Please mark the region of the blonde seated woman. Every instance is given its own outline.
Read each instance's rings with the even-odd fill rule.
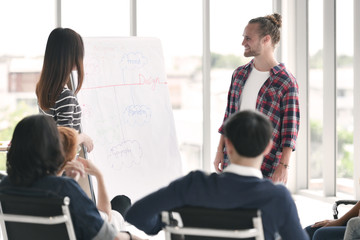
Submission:
[[[130,199],[125,196],[117,196],[110,202],[106,189],[103,176],[100,170],[89,160],[85,159],[81,157],[77,157],[77,152],[78,146],[82,143],[84,135],[76,133],[78,132],[71,128],[58,126],[58,129],[61,143],[63,147],[65,160],[60,169],[57,176],[61,176],[65,172],[67,176],[71,177],[77,181],[81,177],[85,175],[85,173],[92,175],[96,177],[98,189],[97,200],[97,207],[102,218],[110,223],[119,231],[124,231],[125,227],[124,223],[125,223],[123,216],[125,210],[131,206]],[[121,210],[117,209],[117,211],[112,209],[112,202],[114,206],[116,201],[122,201],[116,205],[123,205]]]

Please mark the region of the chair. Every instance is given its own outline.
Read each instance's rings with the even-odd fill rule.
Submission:
[[[70,199],[68,197],[62,198],[31,197],[26,196],[0,194],[0,221],[3,238],[5,240],[9,239],[12,240],[32,239],[43,240],[47,239],[58,240],[62,240],[67,239],[71,240],[76,239],[71,219],[69,208]]]
[[[263,240],[264,238],[261,215],[261,211],[257,209],[229,209],[225,210],[221,209],[214,209],[194,207],[185,207],[162,212],[162,221],[165,225],[164,229],[165,233],[165,239],[168,240],[172,239],[173,240],[181,239],[186,240],[203,240],[208,239],[219,240],[235,238],[240,239],[250,239]]]
[[[355,200],[340,200],[336,201],[333,205],[333,215],[334,219],[338,219],[338,206],[341,205],[354,205],[359,201]]]

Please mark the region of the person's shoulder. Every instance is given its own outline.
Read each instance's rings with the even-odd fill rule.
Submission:
[[[251,179],[256,185],[256,187],[260,190],[264,192],[268,192],[269,194],[269,196],[274,196],[284,198],[282,197],[287,197],[291,194],[290,193],[284,184],[280,183],[275,183],[273,182],[269,179],[264,178],[258,179],[260,178],[255,178],[256,180]]]
[[[176,180],[176,182],[180,182],[183,184],[187,182],[196,183],[204,183],[209,181],[209,179],[213,179],[219,177],[219,174],[215,173],[209,173],[199,170],[195,170],[188,173],[188,174]]]
[[[66,185],[72,186],[76,188],[80,188],[79,184],[72,178],[65,176],[57,177],[59,176],[53,176],[52,178],[56,179],[54,180],[60,182]]]
[[[43,178],[42,177],[41,182],[45,182],[48,184],[52,184],[55,186],[57,186],[63,188],[74,188],[78,189],[79,187],[78,183],[73,179],[65,176],[47,176]]]
[[[251,61],[245,64],[238,67],[234,70],[234,74],[235,73],[242,71],[246,69],[246,70],[250,68],[252,66],[253,62],[253,60],[251,60]]]
[[[34,184],[40,184],[44,182],[48,183],[55,184],[63,182],[66,182],[70,180],[62,177],[52,176],[45,176],[40,179],[34,182]],[[9,177],[7,176],[6,176],[1,180],[0,185],[1,186],[8,186],[12,185]]]
[[[219,176],[219,174],[215,172],[211,172],[211,173],[200,170],[195,170],[191,171],[188,175],[190,175],[194,176],[207,178],[210,177],[215,177]]]
[[[280,78],[283,82],[292,83],[296,83],[296,79],[288,69],[287,71],[287,69],[283,63],[280,63],[272,69],[274,74]]]
[[[70,199],[75,198],[81,201],[80,198],[88,199],[85,192],[82,189],[78,183],[73,179],[69,177],[63,176],[50,176],[48,182],[48,186],[50,182],[54,186],[56,186],[56,190],[57,194],[61,195],[65,195],[70,197]]]
[[[65,185],[73,185],[70,179],[66,179],[62,177],[52,176],[44,176],[32,183],[31,187],[20,186],[16,186],[11,183],[9,177],[5,177],[0,184],[0,192],[17,194],[20,193],[24,194],[26,193],[30,195],[37,196],[63,196],[64,189],[71,189],[72,187],[69,188]]]
[[[59,96],[59,99],[70,96],[73,97],[74,97],[74,96],[73,92],[69,89],[70,88],[64,87]]]
[[[280,182],[274,183],[273,182],[269,180],[274,186],[274,187],[280,191],[288,191],[286,187],[286,185],[284,185],[284,184]]]
[[[292,201],[291,194],[284,184],[282,183],[273,183],[274,189],[275,193],[276,191],[276,196],[277,196],[282,199],[291,199]]]
[[[65,104],[76,104],[77,102],[76,98],[74,94],[69,88],[65,87],[60,94],[56,101],[56,106],[62,105]]]
[[[206,178],[210,176],[208,175],[213,175],[200,170],[195,170],[190,172],[184,177],[193,178]]]
[[[57,176],[53,175],[49,175],[47,176],[46,176],[38,180],[40,183],[43,182],[58,184],[71,184],[72,181],[76,182],[74,180],[68,177]]]

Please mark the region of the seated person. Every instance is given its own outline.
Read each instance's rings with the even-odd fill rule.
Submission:
[[[350,219],[347,223],[346,228],[344,235],[344,240],[349,240],[360,239],[360,217],[358,216],[359,217],[354,217]],[[360,213],[359,214],[360,216]]]
[[[360,206],[360,202],[356,202],[358,203],[352,207],[348,212],[338,219],[332,220],[325,220],[317,222],[312,225],[306,227],[305,229],[308,234],[312,240],[319,240],[323,239],[330,240],[344,239],[344,234],[347,227],[346,225],[350,219],[358,216],[359,214]],[[350,235],[350,233],[347,234]],[[355,219],[354,222],[356,221]]]
[[[252,111],[242,111],[233,115],[225,122],[225,142],[231,163],[221,174],[213,173],[209,175],[199,171],[192,172],[185,176],[174,181],[167,186],[139,200],[130,207],[125,217],[127,221],[146,233],[152,235],[156,234],[162,229],[161,216],[162,211],[184,206],[193,206],[222,209],[245,208],[256,208],[261,210],[265,239],[270,240],[279,235],[284,239],[293,239],[300,240],[309,238],[301,227],[295,204],[288,190],[282,185],[276,185],[267,179],[263,179],[260,168],[264,156],[270,151],[272,144],[271,138],[272,134],[272,126],[269,120],[262,114]]]
[[[43,115],[34,115],[25,118],[18,123],[14,131],[10,148],[7,154],[7,159],[6,166],[8,175],[0,183],[0,192],[16,194],[17,191],[21,196],[24,192],[31,193],[38,193],[43,192],[45,196],[54,196],[63,197],[68,196],[70,200],[69,208],[77,240],[100,239],[106,239],[111,240],[115,239],[126,240],[131,239],[130,233],[122,232],[117,232],[115,228],[110,224],[102,219],[94,203],[73,179],[66,177],[60,177],[56,176],[61,165],[64,161],[64,158],[55,121],[50,117]],[[135,235],[132,239],[138,239]]]
[[[69,175],[73,177],[77,181],[83,172],[81,168],[82,167],[85,173],[95,176],[97,181],[98,188],[97,203],[97,207],[103,219],[109,222],[119,231],[125,229],[124,223],[124,219],[122,215],[124,210],[120,212],[113,210],[107,193],[105,185],[103,176],[99,169],[90,161],[86,159],[80,157],[76,159],[77,149],[81,140],[79,142],[79,136],[81,136],[75,129],[66,127],[59,126],[58,128],[61,142],[63,147],[65,160],[57,176],[61,176],[66,169]],[[127,196],[122,195],[120,196],[116,196],[121,202],[120,198],[123,198],[123,202],[128,201],[123,208],[125,209],[130,207],[130,201]],[[80,166],[74,166],[80,163]]]

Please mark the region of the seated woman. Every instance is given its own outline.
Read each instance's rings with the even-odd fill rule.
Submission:
[[[312,225],[306,227],[305,229],[308,234],[312,240],[320,240],[324,239],[329,240],[333,240],[344,239],[344,234],[347,227],[347,224],[350,219],[358,216],[359,214],[360,206],[360,202],[356,202],[358,203],[352,207],[348,212],[338,219],[332,220],[325,220],[317,222]]]
[[[86,159],[80,157],[76,159],[77,148],[81,142],[80,136],[75,129],[70,128],[66,127],[58,126],[60,137],[64,152],[65,160],[58,174],[60,177],[67,168],[68,175],[71,175],[77,181],[82,172],[81,170],[81,166],[74,166],[80,163],[84,167],[84,171],[88,174],[92,175],[96,177],[98,189],[97,200],[97,207],[103,219],[109,222],[119,231],[125,229],[123,216],[125,210],[129,208],[131,204],[130,200],[127,196],[121,195],[115,197],[111,202],[118,201],[123,203],[121,210],[116,209],[112,211],[112,208],[106,189],[103,176],[99,169],[90,161]],[[77,171],[80,167],[81,172]]]
[[[116,239],[131,239],[131,234],[124,232],[119,232],[110,224],[102,219],[94,203],[88,197],[73,179],[66,177],[57,177],[58,169],[64,161],[63,151],[60,143],[58,130],[55,121],[50,117],[43,115],[34,115],[25,118],[18,123],[14,131],[10,148],[7,154],[7,160],[6,164],[8,176],[3,179],[0,183],[0,191],[5,193],[18,191],[20,195],[24,191],[33,191],[37,193],[42,192],[47,196],[51,195],[62,197],[68,196],[70,200],[69,206],[76,237],[78,240],[85,239],[107,239],[111,240]],[[140,239],[133,235],[132,239]]]

